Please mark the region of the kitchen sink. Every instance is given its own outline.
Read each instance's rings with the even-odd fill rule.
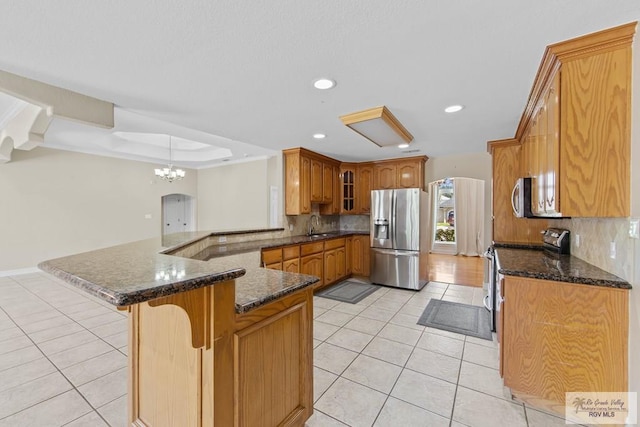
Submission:
[[[338,233],[315,233],[307,236],[313,239],[314,238],[320,238],[332,236],[336,235]]]

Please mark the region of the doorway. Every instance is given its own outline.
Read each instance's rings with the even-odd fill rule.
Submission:
[[[432,208],[432,234],[433,238],[432,245],[432,252],[446,254],[456,254],[455,205],[454,181],[450,177],[445,179],[431,183],[432,195],[433,200],[431,202]]]
[[[454,177],[432,182],[428,185],[431,196],[431,210],[432,216],[431,233],[431,251],[435,253],[455,255],[480,256],[484,251],[484,180],[461,177]]]
[[[162,231],[164,235],[181,232],[196,231],[195,217],[194,198],[185,194],[170,194],[162,197]]]

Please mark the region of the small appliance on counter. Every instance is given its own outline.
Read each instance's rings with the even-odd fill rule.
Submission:
[[[570,255],[570,231],[566,229],[556,228],[549,228],[543,232],[543,246],[545,253],[555,256],[564,255]]]

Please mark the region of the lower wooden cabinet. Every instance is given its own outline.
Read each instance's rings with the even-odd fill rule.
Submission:
[[[368,235],[360,235],[356,236],[353,236],[353,241],[352,248],[353,252],[352,265],[352,274],[362,276],[369,276],[370,272],[370,240]]]
[[[332,249],[324,252],[324,284],[332,283],[336,281],[336,249]]]
[[[294,273],[299,273],[313,275],[319,277],[320,281],[315,285],[315,289],[332,284],[352,275],[369,276],[369,236],[349,236],[308,243],[287,246],[279,248],[262,250],[261,263],[263,267]]]
[[[353,249],[352,251],[353,241],[353,237],[347,237],[345,243],[345,276],[351,276],[352,272],[352,257]]]
[[[283,262],[282,264],[283,257],[283,253],[281,247],[276,249],[268,249],[262,251],[262,265],[266,268],[270,269],[283,270]]]
[[[316,276],[320,278],[320,281],[316,283],[315,287],[319,287],[324,285],[324,259],[322,253],[318,253],[309,255],[300,258],[300,273],[305,274]]]
[[[336,253],[336,281],[344,278],[347,276],[346,271],[346,251],[345,246],[335,249]]]
[[[564,405],[566,392],[614,392],[627,391],[628,353],[628,290],[509,276],[505,276],[502,283],[504,300],[501,308],[500,331],[500,354],[505,387],[510,387],[513,394],[523,400],[536,399],[537,404]]]

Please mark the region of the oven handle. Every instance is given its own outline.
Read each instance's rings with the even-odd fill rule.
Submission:
[[[490,296],[488,293],[483,299],[483,304],[487,311],[491,311],[491,307],[490,309],[488,302],[488,299]]]

